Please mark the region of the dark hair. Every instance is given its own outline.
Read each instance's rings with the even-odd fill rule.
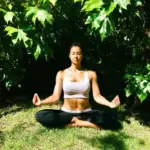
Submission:
[[[81,44],[82,43],[76,42],[75,42],[71,44],[69,51],[70,53],[71,48],[77,46],[78,48],[79,46],[82,51],[83,54],[83,48]]]
[[[77,42],[73,42],[70,47],[69,52],[70,53],[71,48],[77,46],[78,48],[79,46],[81,50],[83,55],[84,55],[84,49],[83,45],[80,44],[82,43]],[[82,66],[86,67],[86,59],[87,58],[83,57],[82,62]]]

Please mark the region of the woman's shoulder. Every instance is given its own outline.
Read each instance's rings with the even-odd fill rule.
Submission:
[[[57,73],[57,76],[61,78],[62,80],[64,77],[64,73],[66,72],[67,68],[63,70],[59,70]]]
[[[60,70],[56,73],[59,74],[63,74],[67,69],[67,68],[63,70]]]
[[[88,70],[86,71],[90,74],[96,74],[96,72],[92,70]]]
[[[91,79],[96,77],[97,76],[95,71],[91,70],[87,70],[88,74],[88,75],[90,78]]]

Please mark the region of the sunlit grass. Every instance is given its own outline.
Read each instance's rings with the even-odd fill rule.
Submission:
[[[45,108],[49,108],[49,106],[44,106],[37,108],[33,107],[27,108],[15,105],[9,108],[0,109],[0,150],[71,150],[129,150],[150,150],[150,128],[145,126],[140,125],[138,121],[133,118],[129,118],[131,123],[129,124],[124,120],[122,123],[123,128],[117,131],[105,130],[100,131],[90,128],[72,128],[70,127],[62,129],[48,129],[42,126],[34,120],[34,115],[37,111]],[[59,105],[55,105],[50,107],[51,108],[59,109]]]

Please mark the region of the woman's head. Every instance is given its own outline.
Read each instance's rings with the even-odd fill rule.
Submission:
[[[83,52],[80,44],[78,43],[73,43],[70,48],[69,55],[69,57],[72,63],[75,64],[80,64],[82,60],[83,56]]]

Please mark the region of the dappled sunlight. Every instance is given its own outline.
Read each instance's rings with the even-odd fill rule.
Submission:
[[[5,141],[5,135],[1,130],[0,132],[0,148],[1,148]],[[1,123],[0,125],[1,127]]]
[[[63,150],[63,149],[67,150],[88,149],[97,150],[102,149],[111,150],[109,149],[121,150],[140,149],[145,150],[150,149],[150,141],[146,140],[150,138],[149,127],[142,126],[137,120],[128,116],[128,120],[130,121],[130,124],[125,121],[125,119],[121,120],[120,118],[121,128],[117,130],[103,129],[100,131],[92,128],[76,127],[74,128],[70,127],[66,127],[62,129],[51,129],[43,127],[42,125],[35,121],[34,115],[39,110],[51,108],[55,109],[59,109],[61,105],[55,105],[51,107],[49,106],[44,106],[36,108],[24,109],[18,111],[14,113],[10,110],[15,110],[18,108],[15,106],[12,108],[3,111],[12,112],[3,116],[0,120],[0,126],[2,127],[0,133],[0,144],[3,149],[11,150],[12,149],[21,149],[26,150],[35,149],[39,149],[43,150],[48,149],[58,149]]]
[[[126,145],[125,141],[127,138],[131,138],[130,137],[126,135],[127,134],[121,132],[121,133],[119,132],[118,134],[111,132],[113,133],[106,132],[108,133],[106,133],[102,135],[101,134],[100,132],[98,137],[98,135],[89,137],[87,139],[87,137],[85,138],[84,136],[82,137],[79,136],[79,138],[83,140],[88,144],[92,146],[93,148],[98,149],[109,149],[122,150],[126,150],[128,149]]]

